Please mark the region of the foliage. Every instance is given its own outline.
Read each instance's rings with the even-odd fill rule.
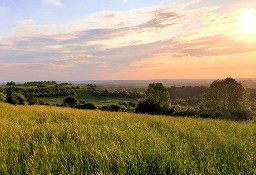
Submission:
[[[71,107],[75,107],[78,103],[77,99],[75,97],[69,96],[71,97],[66,97],[63,102],[64,105]]]
[[[146,92],[145,91],[145,96],[146,100],[152,100],[156,102],[162,110],[163,109],[167,109],[169,108],[171,103],[170,102],[170,98],[168,90],[164,87],[162,83],[151,83],[151,85],[150,83]]]
[[[119,105],[111,104],[110,105],[104,106],[101,107],[102,112],[103,111],[107,111],[116,112],[122,111],[122,109]]]
[[[134,175],[145,174],[255,174],[256,148],[256,123],[248,122],[243,123],[218,120],[164,117],[160,116],[154,117],[143,115],[124,113],[110,113],[99,111],[83,111],[74,109],[42,106],[13,106],[5,104],[0,104],[0,143],[1,147],[0,158],[0,174],[76,174],[130,174]]]
[[[39,103],[37,98],[35,97],[34,93],[26,93],[25,95],[25,99],[26,98],[29,105],[35,105]]]
[[[7,81],[6,86],[15,86],[17,84],[15,82],[11,81],[12,82],[8,82]]]
[[[153,114],[157,114],[161,113],[161,109],[160,106],[155,100],[147,99],[148,100],[141,101],[138,105],[135,110],[135,113],[142,113]]]
[[[198,112],[198,110],[194,107],[186,106],[182,106],[176,105],[174,108],[174,110],[172,114],[170,114],[174,116],[187,117],[192,117],[197,116]]]
[[[233,120],[252,120],[253,118],[253,113],[251,109],[249,108],[244,108],[242,109],[233,109],[230,113],[228,117],[229,118]]]
[[[179,87],[173,86],[169,88],[167,88],[170,95],[171,101],[176,105],[186,105],[195,106],[199,104],[199,102],[203,96],[203,95],[207,90],[208,88],[204,86],[194,86],[196,87],[190,86],[185,86]]]
[[[84,104],[80,104],[76,106],[76,108],[81,109],[89,109],[93,110],[97,109],[97,106],[95,104],[91,103],[82,103]]]
[[[135,111],[137,113],[159,114],[165,114],[166,112],[170,107],[170,99],[169,94],[167,90],[163,85],[162,83],[150,83],[147,90],[145,93],[145,98],[142,100],[140,102],[136,108]]]
[[[209,110],[204,110],[206,109],[202,110],[198,113],[198,115],[197,116],[201,118],[212,118],[213,119],[222,118],[222,114],[218,112]]]
[[[96,90],[94,86],[89,86],[90,89],[89,90],[90,94],[99,98],[113,97],[116,98],[125,98],[132,99],[136,100],[142,97],[141,93],[140,93],[136,91],[132,91],[120,90],[110,91],[106,89],[104,90]]]
[[[60,96],[64,96],[75,95],[75,91],[72,89],[64,86],[56,85],[55,86],[39,87],[34,88],[29,90],[29,92],[33,92],[34,93],[36,97],[45,97]]]
[[[172,101],[174,105],[177,105],[188,106],[186,105],[191,106],[196,106],[200,103],[201,99],[202,98],[192,97],[187,97],[189,98],[180,99],[176,99],[173,101]]]
[[[202,109],[205,111],[211,111],[214,113],[220,113],[222,117],[226,118],[231,111],[243,108],[247,105],[247,96],[244,87],[234,79],[230,78],[228,78],[224,80],[217,80],[212,83],[209,88],[204,97],[201,106],[202,104]]]
[[[24,95],[20,93],[15,93],[11,94],[7,96],[5,102],[15,105],[26,105],[27,103],[27,101]]]
[[[22,85],[27,86],[41,86],[42,87],[52,85],[57,85],[57,82],[55,81],[36,81],[32,82],[26,82]]]
[[[6,95],[4,92],[0,92],[0,102],[3,101],[5,101]]]

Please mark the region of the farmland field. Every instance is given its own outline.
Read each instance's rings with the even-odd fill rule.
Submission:
[[[84,89],[80,89],[82,90],[78,90],[74,91],[77,93],[73,96],[75,97],[79,100],[84,100],[87,102],[96,103],[94,104],[100,105],[104,105],[113,104],[121,102],[134,101],[134,100],[126,98],[117,98],[119,97],[113,98],[109,98],[111,97],[105,98],[99,98],[94,96],[90,94],[88,90]],[[39,97],[38,100],[41,101],[42,101],[51,105],[58,104],[60,105],[63,104],[63,99],[68,96],[54,96],[52,97]]]
[[[123,113],[114,113],[42,106],[14,106],[0,103],[0,174],[256,174],[256,123],[251,121],[249,122],[237,122],[188,118],[178,118],[159,116],[154,116]]]

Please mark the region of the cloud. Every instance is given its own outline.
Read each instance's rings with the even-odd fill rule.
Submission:
[[[54,6],[63,6],[63,5],[60,0],[43,0],[44,3],[47,4]]]
[[[25,75],[31,78],[29,74],[34,71],[37,72],[39,78],[47,78],[47,76],[57,79],[80,79],[102,79],[107,78],[112,79],[132,76],[137,77],[136,74],[140,74],[142,79],[147,74],[153,76],[161,75],[156,71],[160,71],[164,77],[165,72],[173,73],[181,71],[189,68],[190,63],[199,70],[204,70],[211,66],[206,64],[218,62],[222,64],[229,59],[233,53],[232,60],[235,60],[235,54],[250,56],[245,59],[252,61],[251,57],[249,53],[253,53],[256,49],[253,44],[244,40],[239,40],[236,36],[233,25],[240,11],[236,10],[229,13],[219,13],[219,6],[202,7],[190,9],[183,8],[201,2],[196,0],[189,4],[182,5],[181,10],[176,10],[172,6],[132,10],[124,12],[115,12],[109,11],[96,13],[85,19],[66,25],[73,30],[66,32],[45,32],[46,27],[41,25],[30,19],[20,22],[16,28],[13,36],[0,41],[0,62],[3,67],[3,76],[8,75],[7,71],[16,68],[29,69]],[[231,65],[236,67],[240,61],[236,61],[236,65]],[[16,71],[16,73],[22,74],[22,72]],[[59,27],[61,31],[63,27]],[[76,25],[80,27],[73,27]],[[167,69],[176,70],[171,71]]]

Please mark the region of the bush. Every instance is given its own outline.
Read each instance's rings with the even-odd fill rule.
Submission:
[[[173,116],[177,116],[190,117],[195,116],[199,113],[198,112],[195,108],[191,107],[184,107],[181,109],[176,109],[175,107],[175,110],[173,114],[175,115]]]
[[[165,115],[172,116],[173,116],[175,111],[175,107],[173,106],[171,107],[165,111]]]
[[[198,113],[200,114],[196,115],[201,118],[209,118],[214,119],[221,118],[224,116],[220,113],[215,111],[205,110]]]
[[[117,105],[112,104],[107,106],[103,106],[100,108],[102,111],[106,111],[117,112],[122,111],[122,108],[118,105]]]
[[[25,96],[20,93],[14,93],[9,95],[8,95],[5,101],[5,102],[15,105],[25,105],[27,104],[27,100],[26,100]]]
[[[0,102],[3,101],[5,101],[6,95],[4,93],[0,92]]]
[[[78,102],[76,98],[74,97],[66,97],[63,102],[64,105],[71,107],[75,107],[76,106]]]
[[[108,106],[103,106],[99,109],[103,111],[108,111]]]
[[[88,109],[93,110],[97,109],[96,105],[92,103],[85,103],[83,104],[77,105],[76,108],[81,109]]]
[[[238,120],[242,121],[251,120],[253,119],[253,113],[251,109],[249,108],[245,108],[241,109],[237,109],[233,110],[228,114],[227,113],[227,118],[233,120]]]
[[[117,112],[121,110],[121,107],[117,105],[112,104],[108,106],[108,110],[113,112]]]
[[[128,105],[132,107],[136,107],[136,103],[134,102],[129,102]]]
[[[135,110],[136,113],[140,113],[155,114],[159,114],[161,113],[161,109],[159,105],[156,101],[148,99],[148,100],[143,101],[139,103]]]

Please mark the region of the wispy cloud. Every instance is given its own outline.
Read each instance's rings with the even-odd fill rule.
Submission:
[[[43,0],[44,3],[54,6],[63,6],[62,2],[59,0]]]
[[[255,56],[256,46],[250,42],[237,38],[234,27],[238,15],[243,12],[239,8],[227,13],[220,12],[220,6],[205,6],[189,9],[187,7],[202,2],[198,0],[179,5],[160,7],[139,9],[121,12],[122,11],[108,11],[96,13],[86,18],[67,25],[70,31],[66,32],[45,32],[48,26],[39,25],[35,20],[25,20],[18,24],[12,37],[0,41],[0,62],[2,75],[8,75],[8,70],[15,68],[24,69],[29,69],[24,76],[30,76],[32,70],[40,74],[38,77],[47,79],[47,76],[57,79],[73,79],[79,75],[79,79],[102,79],[106,78],[113,79],[128,79],[132,77],[141,78],[172,78],[171,75],[183,72],[183,76],[189,76],[193,71],[195,77],[200,75],[200,70],[207,74],[207,68],[209,68],[208,74],[214,76],[213,68],[223,64],[228,64],[229,66],[219,68],[218,71],[226,69],[238,68],[243,65],[249,70],[256,66]],[[58,5],[62,4],[58,1],[48,1],[46,2]],[[250,75],[247,70],[243,75]],[[244,62],[249,62],[252,64],[241,64]],[[15,72],[22,74],[19,70]],[[61,31],[63,27],[59,27]],[[178,78],[182,78],[181,74]],[[238,59],[236,55],[240,56]]]

